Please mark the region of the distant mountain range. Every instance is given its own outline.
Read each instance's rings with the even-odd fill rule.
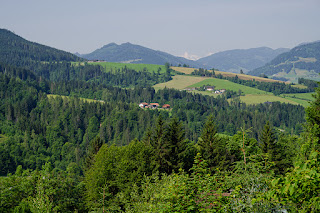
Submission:
[[[33,63],[35,61],[80,61],[84,60],[73,54],[33,42],[28,41],[21,37],[8,30],[4,29],[0,29],[0,62],[7,64],[15,65],[17,66],[29,64]]]
[[[263,73],[266,75],[271,76],[288,78],[289,80],[296,81],[296,78],[300,77],[309,78],[319,78],[320,68],[320,41],[300,45],[292,49],[288,52],[279,55],[270,62],[263,66],[253,70],[248,73],[248,74],[257,76]]]
[[[178,57],[164,52],[154,50],[142,46],[129,43],[124,43],[120,45],[115,43],[111,43],[100,48],[88,54],[78,55],[86,59],[91,60],[103,60],[111,62],[133,63],[156,64],[162,65],[168,62],[174,66],[181,65],[185,64],[191,67],[202,67],[198,62],[186,59],[182,57]]]
[[[198,60],[196,61],[200,64],[203,64],[207,68],[215,68],[223,71],[240,73],[238,72],[242,69],[245,73],[249,71],[262,66],[269,62],[273,59],[278,55],[285,52],[289,51],[289,49],[283,48],[276,49],[274,50],[270,48],[266,47],[258,47],[260,48],[242,49],[238,49],[225,51],[216,53]]]

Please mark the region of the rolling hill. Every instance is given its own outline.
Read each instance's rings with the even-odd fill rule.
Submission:
[[[320,70],[320,42],[312,42],[314,43],[309,43],[297,46],[288,52],[281,54],[268,63],[264,66],[260,67],[249,72],[250,75],[254,75],[258,76],[263,73],[266,75],[270,76],[286,78],[292,81],[292,82],[296,82],[299,77],[307,78],[315,80],[320,80],[319,76]]]
[[[163,52],[150,49],[142,46],[129,43],[124,43],[120,45],[115,43],[111,43],[106,45],[101,48],[94,51],[92,53],[80,55],[80,56],[89,60],[102,60],[110,62],[134,63],[137,64],[154,64],[163,65],[168,62],[173,65],[184,64],[188,65],[192,67],[201,67],[201,65],[197,62],[180,57],[174,56],[170,54]]]
[[[33,42],[27,40],[19,36],[8,30],[4,29],[0,29],[0,62],[7,64],[18,66],[24,66],[33,62],[38,61],[46,62],[51,61],[81,61],[84,60],[75,55],[67,52],[50,47]]]
[[[287,51],[290,49],[282,48],[276,49],[274,50],[270,48],[266,47],[258,47],[260,48],[242,49],[238,49],[225,51],[216,53],[206,57],[197,60],[198,63],[203,64],[207,68],[215,68],[223,71],[240,73],[238,72],[242,69],[245,73],[249,71],[262,66],[269,62],[273,59],[278,55]]]

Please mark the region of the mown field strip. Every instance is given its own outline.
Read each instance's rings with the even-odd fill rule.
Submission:
[[[183,89],[189,86],[202,81],[206,78],[202,77],[198,77],[179,75],[178,75],[171,77],[173,78],[172,80],[167,82],[154,85],[154,88],[159,89],[166,88],[164,87],[178,89]]]

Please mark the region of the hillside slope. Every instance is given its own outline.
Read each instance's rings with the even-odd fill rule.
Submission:
[[[258,47],[260,48],[242,49],[238,49],[225,51],[216,53],[198,60],[196,61],[204,65],[208,68],[216,68],[223,71],[231,72],[235,72],[239,73],[241,69],[245,72],[249,71],[262,66],[269,62],[273,59],[278,55],[287,51],[290,49],[282,48],[276,49],[274,50],[270,48],[266,47]]]
[[[163,52],[150,49],[139,45],[135,45],[130,43],[125,43],[118,45],[115,43],[111,43],[106,45],[101,48],[96,50],[91,53],[82,55],[81,56],[89,60],[102,60],[110,62],[136,63],[139,64],[154,64],[163,65],[168,62],[173,65],[186,64],[192,67],[201,67],[197,62],[180,57],[174,56],[170,54]]]
[[[248,74],[257,76],[263,73],[269,76],[273,75],[281,77],[288,77],[292,76],[310,78],[315,78],[319,76],[318,73],[320,73],[320,42],[307,43],[309,44],[300,45],[294,48],[288,52],[281,54],[275,58],[269,63],[259,68],[253,70]]]
[[[4,29],[0,29],[0,62],[7,64],[19,66],[24,66],[31,63],[35,61],[41,61],[45,62],[52,61],[79,61],[84,60],[77,56],[67,52],[50,47],[33,42],[31,42],[19,36],[8,30]]]

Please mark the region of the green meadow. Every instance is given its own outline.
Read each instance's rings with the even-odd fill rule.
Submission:
[[[237,92],[240,90],[245,94],[273,94],[268,92],[267,92],[254,88],[238,84],[231,82],[227,80],[214,78],[207,78],[207,79],[189,86],[187,87],[200,87],[206,85],[216,86],[214,87],[217,89],[225,89],[232,90],[236,92]]]
[[[143,71],[145,70],[151,72],[157,72],[159,69],[160,73],[164,73],[165,71],[165,66],[163,65],[145,64],[136,64],[124,63],[106,62],[89,62],[89,64],[99,65],[104,68],[105,72],[109,72],[124,68],[125,67],[136,70],[137,71]]]
[[[92,102],[97,102],[104,103],[104,101],[94,100],[95,99],[81,98],[82,97],[78,98],[83,101],[91,103]],[[58,95],[48,94],[47,97],[49,98],[53,98],[60,97],[64,99],[69,98],[69,96]]]

